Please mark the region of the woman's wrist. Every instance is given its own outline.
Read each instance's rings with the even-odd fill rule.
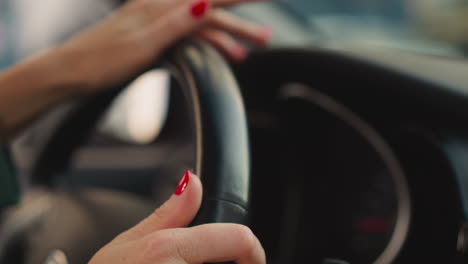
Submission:
[[[74,97],[85,95],[85,91],[86,81],[76,68],[73,55],[66,49],[62,47],[57,47],[38,56],[30,62],[32,71],[36,71],[41,75],[39,81],[42,85],[39,86],[43,88],[42,92],[60,101],[70,99]]]

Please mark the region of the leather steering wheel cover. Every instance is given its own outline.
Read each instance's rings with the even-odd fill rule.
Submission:
[[[202,207],[194,223],[198,224],[216,222],[246,223],[250,186],[249,148],[246,116],[238,85],[229,67],[222,57],[210,46],[201,42],[191,42],[182,44],[169,53],[164,60],[181,85],[187,101],[193,110],[193,116],[197,149],[195,171],[202,179],[204,186],[204,197]],[[68,168],[74,150],[83,143],[90,134],[99,118],[115,97],[123,89],[117,89],[102,94],[89,100],[82,104],[76,109],[60,124],[43,149],[32,171],[32,183],[53,187],[56,178]]]
[[[191,99],[189,103],[193,113],[196,135],[196,172],[201,178],[204,184],[204,198],[202,208],[193,224],[216,222],[232,222],[245,224],[247,219],[250,184],[250,168],[249,145],[246,116],[240,90],[232,72],[217,52],[209,46],[195,41],[193,44],[177,50],[169,63],[172,72],[185,89],[185,93],[191,93],[185,97]]]

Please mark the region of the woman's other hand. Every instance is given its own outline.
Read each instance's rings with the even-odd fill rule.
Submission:
[[[130,0],[111,15],[100,23],[76,36],[57,49],[63,60],[63,69],[73,73],[76,86],[81,88],[81,92],[87,93],[124,83],[148,67],[171,45],[181,38],[192,35],[209,41],[231,60],[239,61],[245,58],[247,54],[247,48],[235,39],[240,38],[260,46],[266,44],[271,36],[271,32],[268,28],[245,21],[219,8],[253,0]]]
[[[181,180],[174,195],[162,206],[147,218],[131,229],[121,234],[98,252],[88,264],[124,264],[128,263],[137,264],[175,264],[190,263],[197,264],[202,263],[234,261],[239,264],[262,264],[266,263],[264,251],[258,240],[248,227],[235,224],[209,224],[187,228],[183,228],[192,221],[200,206],[202,193],[202,186],[200,180],[188,171]]]

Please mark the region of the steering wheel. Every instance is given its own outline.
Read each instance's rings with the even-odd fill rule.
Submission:
[[[195,173],[200,176],[204,186],[202,206],[192,225],[219,222],[225,222],[247,224],[250,179],[249,168],[249,148],[246,118],[243,103],[237,83],[227,63],[214,49],[202,42],[191,42],[182,44],[167,53],[163,61],[183,89],[183,93],[190,109],[196,148]],[[143,216],[151,207],[140,200],[125,194],[110,194],[103,191],[91,193],[69,193],[57,195],[54,186],[58,176],[67,169],[74,151],[85,142],[101,116],[115,97],[123,89],[115,89],[82,103],[66,116],[45,145],[32,173],[32,179],[35,186],[45,186],[47,191],[42,191],[34,198],[24,201],[20,207],[5,214],[0,226],[0,262],[4,263],[6,259],[11,260],[11,252],[17,250],[22,241],[49,215],[53,202],[59,200],[65,211],[78,207],[75,211],[63,214],[86,218],[86,224],[70,227],[62,230],[56,226],[44,225],[53,229],[42,232],[57,237],[54,232],[71,232],[78,233],[82,236],[100,228],[107,228],[113,221],[94,221],[96,215],[112,208],[117,212],[135,213],[135,218]],[[69,255],[70,263],[82,263],[89,260],[89,252],[83,254],[64,252]],[[126,223],[117,227],[114,235],[135,223]],[[61,238],[70,239],[74,235],[58,234]],[[87,242],[79,241],[81,246]],[[107,215],[108,220],[113,219]],[[40,251],[45,252],[51,248]],[[133,219],[128,222],[138,221]]]

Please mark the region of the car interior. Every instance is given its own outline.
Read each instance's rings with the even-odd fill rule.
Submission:
[[[205,188],[202,209],[193,224],[217,222],[234,222],[249,225],[265,247],[268,263],[399,263],[466,263],[468,258],[468,65],[462,46],[441,44],[441,39],[425,41],[393,37],[383,45],[358,43],[365,20],[356,22],[356,39],[345,39],[346,22],[329,17],[311,18],[306,23],[300,11],[310,4],[316,10],[324,8],[305,0],[242,5],[231,12],[275,28],[275,35],[271,45],[264,49],[253,49],[246,61],[231,65],[210,46],[197,40],[187,40],[166,53],[164,58],[153,67],[165,73],[166,81],[154,88],[167,92],[165,99],[147,104],[165,103],[158,111],[158,118],[149,119],[154,128],[145,142],[138,142],[115,132],[123,127],[102,129],[114,112],[121,117],[126,110],[114,105],[132,84],[93,97],[66,103],[51,109],[14,142],[12,149],[23,189],[23,198],[20,204],[0,213],[0,263],[43,263],[51,251],[59,249],[67,255],[68,263],[86,263],[96,251],[121,232],[136,224],[170,196],[183,172],[189,168],[200,175]],[[369,33],[369,38],[391,38],[386,27],[377,35]],[[371,5],[366,1],[356,1],[356,5]],[[335,36],[326,32],[339,28]],[[386,1],[385,6],[401,1]],[[140,107],[129,103],[124,108]],[[111,9],[119,4],[112,1]]]

